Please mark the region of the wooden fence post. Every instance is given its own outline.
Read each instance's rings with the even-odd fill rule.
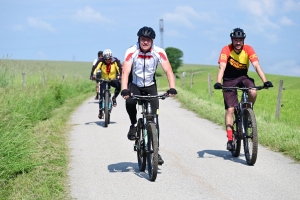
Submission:
[[[186,72],[184,71],[181,76],[181,86],[186,86]]]
[[[208,75],[208,89],[210,97],[212,97],[212,90],[211,81],[212,83],[210,72]]]
[[[24,71],[22,74],[22,86],[24,87],[26,84],[26,77]]]
[[[281,105],[282,95],[282,90],[284,90],[283,85],[283,80],[280,80],[278,91],[277,107],[276,108],[276,118],[279,119],[280,115],[280,110],[283,105]]]
[[[193,70],[191,70],[190,81],[190,86],[191,90],[193,86],[193,79],[194,73],[193,75]]]

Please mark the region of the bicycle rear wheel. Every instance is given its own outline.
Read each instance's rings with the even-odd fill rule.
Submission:
[[[258,139],[257,126],[255,116],[253,111],[251,108],[247,108],[246,110],[245,108],[243,115],[244,121],[243,125],[245,130],[244,140],[243,138],[244,143],[244,147],[245,157],[248,165],[254,165],[256,161],[257,157],[258,149]]]
[[[137,128],[137,138],[138,138],[135,142],[135,150],[137,151],[137,155],[139,170],[141,171],[145,171],[146,165],[146,153],[145,148],[144,135],[143,124],[143,120],[141,117],[138,121]]]
[[[233,139],[234,149],[231,153],[233,157],[238,157],[240,155],[241,143],[240,131],[238,117],[235,109],[234,116],[233,133]]]
[[[158,166],[158,140],[156,130],[156,126],[155,124],[150,122],[150,123],[147,124],[147,134],[148,138],[147,145],[147,168],[150,182],[151,181],[155,181],[157,176]]]
[[[109,120],[109,94],[106,90],[104,96],[105,94],[105,103],[104,101],[105,105],[104,113],[105,117],[105,124],[104,124],[106,128],[108,126]]]

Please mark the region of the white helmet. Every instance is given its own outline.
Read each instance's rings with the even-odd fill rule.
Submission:
[[[105,49],[103,52],[103,58],[107,60],[107,59],[111,59],[112,57],[112,51],[109,49]]]

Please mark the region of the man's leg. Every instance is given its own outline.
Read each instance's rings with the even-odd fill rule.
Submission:
[[[99,98],[99,85],[100,83],[96,81],[96,95],[95,100],[98,100]]]
[[[115,80],[111,82],[110,81],[110,85],[115,88],[114,95],[112,98],[113,106],[116,107],[117,105],[116,99],[118,96],[120,92],[121,88],[121,83],[117,80]]]
[[[131,123],[129,131],[127,135],[128,139],[131,140],[135,140],[136,135],[137,123],[137,110],[136,108],[137,100],[135,100],[131,97],[130,96],[127,100],[126,98],[126,109],[130,119]],[[130,92],[135,95],[140,95],[140,91],[138,87],[136,85],[132,84],[130,84],[129,87]]]
[[[98,118],[101,119],[103,118],[103,112],[102,107],[103,97],[104,93],[103,95],[104,83],[105,85],[104,81],[103,84],[97,83],[100,85],[99,98],[99,111]]]

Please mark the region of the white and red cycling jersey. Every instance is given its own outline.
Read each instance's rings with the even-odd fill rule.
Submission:
[[[135,45],[126,50],[124,61],[126,61],[132,63],[132,66],[129,80],[134,84],[138,86],[139,87],[147,87],[152,85],[155,84],[155,75],[158,63],[162,63],[164,61],[168,60],[165,50],[155,45],[152,45],[151,49],[146,53],[144,53],[140,50],[139,45],[137,42]]]

